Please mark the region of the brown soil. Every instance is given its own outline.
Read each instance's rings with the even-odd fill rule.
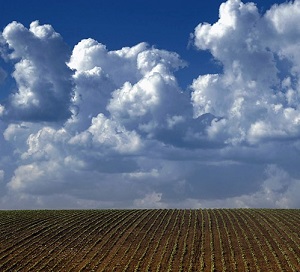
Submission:
[[[65,211],[0,211],[0,271],[137,271],[292,271],[300,271],[300,210],[280,210],[242,209],[230,210],[226,209],[212,210],[107,210]]]

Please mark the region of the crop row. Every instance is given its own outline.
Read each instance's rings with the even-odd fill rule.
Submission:
[[[157,210],[108,210],[22,211],[0,211],[0,271],[65,271],[69,272],[82,271],[231,271],[300,271],[300,210],[234,209],[214,209],[182,210],[178,209],[168,210],[159,209]]]

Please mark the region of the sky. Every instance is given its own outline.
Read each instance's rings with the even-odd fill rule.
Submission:
[[[300,149],[300,0],[243,2],[239,0],[215,1],[136,1],[21,1],[13,0],[1,4],[0,29],[0,209],[46,209],[143,208],[300,208],[300,173],[299,169]]]

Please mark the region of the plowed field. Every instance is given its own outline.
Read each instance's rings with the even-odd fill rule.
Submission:
[[[300,271],[300,210],[231,209],[173,210],[96,210],[42,211],[0,211],[0,271],[137,271],[265,271]]]

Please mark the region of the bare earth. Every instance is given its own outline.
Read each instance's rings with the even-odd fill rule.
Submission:
[[[138,271],[239,271],[300,271],[300,210],[234,209],[206,209],[202,210],[76,210],[44,211],[0,211],[0,271]]]

